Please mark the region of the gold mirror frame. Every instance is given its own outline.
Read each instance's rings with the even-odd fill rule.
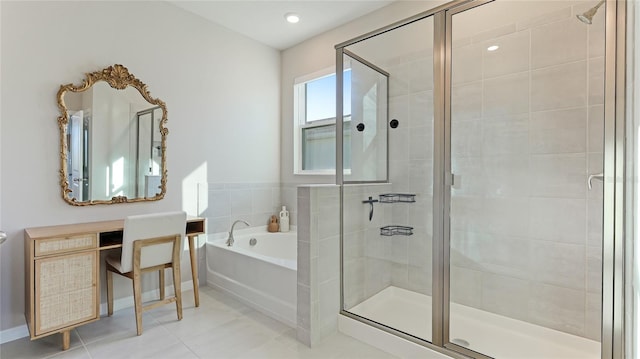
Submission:
[[[167,117],[166,105],[162,100],[151,97],[146,85],[129,72],[127,68],[119,64],[115,64],[100,71],[85,73],[86,77],[80,85],[67,84],[61,85],[57,95],[57,99],[60,115],[57,120],[60,134],[60,163],[59,178],[63,199],[68,203],[75,206],[83,206],[101,204],[130,203],[146,201],[155,201],[164,198],[166,191],[167,174],[166,161],[166,137],[169,131],[166,127]],[[161,145],[161,162],[162,174],[159,188],[161,192],[152,197],[129,198],[125,196],[116,196],[108,200],[97,200],[79,201],[75,198],[68,196],[72,191],[69,186],[67,165],[68,155],[67,131],[69,122],[68,113],[64,100],[65,92],[84,92],[100,81],[107,82],[113,89],[123,90],[129,86],[136,88],[146,101],[161,108],[163,113],[160,123]]]

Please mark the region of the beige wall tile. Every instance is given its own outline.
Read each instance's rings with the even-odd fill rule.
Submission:
[[[561,154],[557,155],[530,155],[531,173],[531,192],[532,196],[549,197],[576,198],[584,198],[586,190],[586,154]]]
[[[530,210],[529,229],[528,233],[531,238],[550,241],[567,243],[584,244],[586,236],[586,222],[587,216],[585,199],[547,198],[542,198],[539,197],[530,199]]]
[[[588,83],[589,87],[589,105],[593,105],[604,104],[604,91],[605,93],[604,85],[604,57],[598,57],[589,59]]]
[[[595,106],[589,107],[588,114],[588,152],[603,152],[604,146],[604,106],[602,105]]]
[[[529,71],[530,47],[530,31],[522,31],[487,40],[483,43],[484,47],[483,56],[483,78],[488,78],[526,71]],[[494,45],[499,46],[497,50],[488,52],[487,48]]]
[[[500,117],[525,113],[529,111],[529,73],[523,72],[485,80],[483,83],[483,117]]]
[[[482,115],[482,81],[477,82],[455,85],[452,88],[451,101],[451,117],[453,122],[464,120],[479,119]]]
[[[531,78],[531,111],[539,111],[587,106],[587,65],[586,61],[580,61],[562,65],[554,66],[532,71]]]
[[[513,277],[483,273],[482,280],[482,298],[483,308],[494,313],[504,315],[516,319],[527,320],[526,308],[531,294],[530,286],[529,282],[519,279]]]
[[[483,48],[482,44],[473,44],[469,45],[456,47],[452,50],[452,85],[477,81],[482,78],[482,54]]]
[[[584,292],[571,289],[542,284],[536,284],[531,287],[531,295],[528,301],[529,305],[529,321],[538,324],[573,334],[580,335],[584,335],[585,313],[585,296]]]
[[[588,27],[584,24],[574,18],[567,19],[531,29],[531,54],[532,68],[537,69],[586,59],[587,55],[587,35]]]
[[[586,107],[572,109],[552,111],[534,112],[531,115],[529,126],[530,133],[529,138],[530,149],[531,153],[542,154],[586,152],[587,112]]]
[[[532,280],[549,284],[560,287],[576,289],[584,292],[585,286],[585,269],[586,265],[585,244],[568,244],[549,241],[537,240],[533,240],[531,244],[532,254],[529,258],[530,262],[530,273]]]

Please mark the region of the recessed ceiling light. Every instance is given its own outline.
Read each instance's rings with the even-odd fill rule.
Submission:
[[[498,45],[491,45],[493,46],[489,46],[487,49],[487,51],[495,51],[500,48],[499,47]]]
[[[298,15],[294,13],[289,13],[285,14],[285,19],[290,23],[298,23],[300,19]]]

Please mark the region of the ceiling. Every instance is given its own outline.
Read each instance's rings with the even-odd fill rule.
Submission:
[[[188,0],[170,0],[169,2],[190,12],[279,50],[288,48],[301,42],[387,5],[396,0],[296,0],[280,1],[258,0],[237,0],[233,1],[205,0],[194,1]],[[285,13],[297,13],[301,20],[296,24],[291,24],[285,21]]]

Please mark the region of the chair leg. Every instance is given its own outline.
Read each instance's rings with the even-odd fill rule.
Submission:
[[[108,316],[112,316],[113,314],[113,273],[109,270],[107,270],[106,273],[107,281],[106,285],[107,299],[108,312]]]
[[[165,298],[165,273],[164,268],[159,270],[159,286],[160,300],[164,300]]]
[[[172,267],[173,277],[174,290],[176,299],[176,304],[177,314],[178,320],[181,320],[183,316],[182,309],[182,304],[181,281],[181,277],[180,273],[179,262],[176,266],[175,262]]]
[[[143,330],[142,325],[142,313],[143,315],[142,299],[141,282],[140,284],[141,277],[140,273],[134,273],[133,278],[133,282],[134,300],[136,320],[137,331],[137,335],[140,336]]]

